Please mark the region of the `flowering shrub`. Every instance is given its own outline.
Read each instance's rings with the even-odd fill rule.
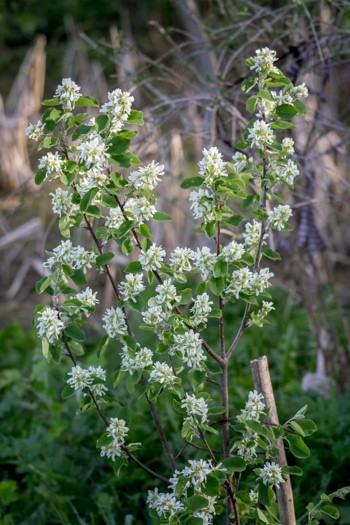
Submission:
[[[251,325],[263,326],[273,308],[268,291],[273,273],[261,263],[265,259],[279,260],[279,254],[267,246],[270,230],[288,231],[292,212],[278,191],[284,186],[292,186],[298,171],[297,163],[290,158],[294,151],[292,138],[279,138],[279,133],[294,127],[291,121],[294,115],[306,113],[301,99],[308,94],[305,85],[295,86],[275,67],[276,53],[266,48],[247,60],[247,66],[255,76],[242,84],[243,92],[257,91],[247,99],[247,110],[254,114],[230,162],[225,162],[217,147],[204,149],[198,175],[184,180],[181,187],[191,190],[189,199],[195,220],[201,220],[197,230],[208,239],[208,245],[196,248],[178,247],[170,254],[152,240],[151,221],[167,222],[171,218],[156,207],[156,189],[164,174],[164,167],[153,161],[145,167],[130,149],[135,127],[143,124],[142,112],[132,109],[133,96],[118,89],[111,92],[95,118],[76,109],[85,106],[99,107],[98,100],[80,95],[80,88],[71,79],[64,79],[52,99],[43,102],[48,108],[39,123],[28,127],[28,136],[35,140],[45,135],[38,149],[53,149],[40,158],[36,182],[59,180],[65,187],[51,193],[53,210],[59,217],[59,227],[64,240],[51,252],[45,265],[52,273],[38,282],[37,291],[51,295],[53,306],[39,305],[36,314],[36,324],[45,356],[58,362],[67,356],[73,363],[62,396],[82,392],[81,410],[96,409],[106,429],[97,443],[101,455],[113,461],[116,473],[131,460],[162,484],[148,492],[147,503],[155,522],[171,524],[211,525],[220,514],[226,514],[226,523],[279,523],[275,492],[290,474],[301,475],[301,468],[278,465],[278,440],[283,439],[293,455],[307,458],[309,450],[303,439],[315,431],[316,425],[305,417],[305,407],[284,425],[266,425],[267,410],[262,394],[253,391],[240,415],[232,411],[228,394],[228,382],[233,355],[244,332]],[[112,340],[118,342],[120,350],[117,369],[105,371],[101,366],[85,368],[77,362],[84,353],[85,324],[99,302],[97,295],[87,284],[94,272],[104,272],[115,294],[115,304],[102,314],[101,325],[105,332],[99,344],[99,356]],[[118,403],[118,388],[126,388],[130,395],[145,396],[168,461],[168,471],[157,472],[153,462],[142,459],[142,443],[132,441],[133,407]],[[237,300],[246,304],[237,334],[225,322],[225,306]],[[108,267],[117,250],[133,258],[123,270],[124,278],[116,283]],[[139,316],[140,329],[152,333],[151,349],[137,342],[129,311]],[[74,246],[70,239],[72,228],[86,227],[91,237],[90,247]],[[166,434],[162,420],[164,403],[180,435],[175,438]],[[204,336],[207,329],[217,332],[217,346],[211,347]],[[201,276],[194,288],[185,286],[197,276]],[[110,374],[115,374],[112,388],[107,380]]]

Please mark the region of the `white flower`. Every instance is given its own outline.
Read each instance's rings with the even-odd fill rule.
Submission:
[[[56,91],[54,95],[55,98],[58,97],[64,109],[71,111],[75,106],[76,101],[80,98],[80,87],[73,81],[69,78],[62,79],[62,84],[57,86]]]
[[[161,306],[157,305],[156,306],[152,306],[142,313],[143,322],[147,325],[157,327],[158,325],[162,325],[166,320],[168,316],[167,311],[163,310]]]
[[[213,271],[216,260],[216,255],[210,251],[209,247],[204,247],[200,249],[198,248],[194,255],[194,266],[198,267],[201,273],[202,279],[206,279],[211,272]]]
[[[83,312],[87,317],[99,302],[97,298],[97,292],[93,292],[88,286],[83,292],[79,293],[74,297],[79,300],[81,304],[79,305],[78,310],[79,311]]]
[[[152,244],[147,251],[142,250],[139,257],[139,261],[144,271],[154,270],[158,270],[161,266],[161,264],[165,256],[166,252],[162,248],[162,246],[156,246],[156,244]]]
[[[143,291],[145,290],[145,286],[143,282],[143,274],[139,273],[140,274],[134,274],[130,273],[125,275],[125,281],[120,283],[119,287],[121,294],[126,301],[131,299],[134,303],[136,301],[135,297]]]
[[[242,171],[246,166],[248,162],[248,160],[245,154],[241,152],[236,152],[232,157],[233,163],[235,168],[238,173]]]
[[[262,303],[262,308],[255,312],[252,312],[249,319],[248,324],[248,326],[254,325],[259,327],[263,326],[266,318],[270,311],[274,310],[273,303],[264,301]]]
[[[260,75],[265,76],[272,72],[278,72],[278,69],[274,66],[274,62],[278,60],[276,56],[276,51],[270,49],[266,47],[261,49],[257,50],[255,56],[250,58],[251,61],[253,61],[253,64],[248,66],[250,70],[255,71]]]
[[[156,188],[161,176],[165,175],[164,174],[164,166],[159,164],[152,161],[150,164],[144,167],[140,167],[137,171],[131,173],[129,177],[129,181],[132,186],[136,189],[142,191],[152,191]]]
[[[173,305],[179,302],[182,296],[177,295],[176,287],[172,284],[170,279],[166,279],[164,282],[156,287],[156,291],[157,295],[155,296],[155,300],[157,304],[169,310],[172,309]]]
[[[234,271],[231,275],[230,282],[225,291],[226,295],[233,295],[238,300],[240,292],[244,293],[249,294],[250,290],[250,286],[253,274],[247,267],[244,267]]]
[[[208,475],[217,470],[221,470],[220,464],[213,466],[211,460],[208,461],[200,459],[202,460],[189,460],[189,466],[185,467],[182,472],[182,476],[189,479],[195,491],[201,492],[202,487],[206,482]]]
[[[277,463],[273,462],[266,462],[259,475],[259,477],[263,482],[266,485],[279,487],[280,483],[284,483],[285,481],[282,475],[282,469]]]
[[[96,164],[101,167],[105,165],[110,156],[105,143],[97,132],[93,132],[84,139],[77,147],[79,154],[79,161],[85,164],[86,167],[89,168]]]
[[[93,380],[89,370],[81,368],[79,365],[75,365],[68,374],[68,376],[72,376],[67,380],[67,384],[71,386],[75,390],[80,390],[85,388],[89,388]]]
[[[160,383],[166,387],[171,387],[176,379],[176,377],[171,367],[166,363],[158,361],[154,363],[153,368],[150,374],[149,380]]]
[[[153,491],[148,491],[147,503],[150,509],[155,509],[159,517],[163,517],[169,519],[178,513],[184,510],[183,504],[173,495],[169,493],[158,493],[158,488]]]
[[[251,295],[259,295],[265,291],[270,285],[269,279],[273,277],[274,275],[268,268],[264,268],[258,272],[253,272],[250,280],[248,293]]]
[[[108,93],[108,102],[103,104],[100,110],[101,113],[106,114],[110,117],[110,131],[113,133],[117,133],[122,129],[124,124],[127,120],[130,114],[133,101],[134,101],[134,97],[131,96],[129,92],[123,92],[120,88]]]
[[[131,374],[135,371],[143,370],[152,364],[153,352],[146,347],[142,348],[138,345],[139,350],[135,351],[130,349],[125,345],[122,350],[121,369]]]
[[[282,140],[282,151],[284,156],[293,155],[294,153],[294,141],[292,138],[286,137]]]
[[[156,212],[155,206],[145,197],[139,197],[137,198],[131,198],[127,200],[124,206],[124,211],[126,215],[130,217],[130,219],[135,221],[139,225],[147,221],[151,220]]]
[[[126,437],[129,431],[129,429],[126,425],[126,424],[125,420],[116,418],[110,418],[109,423],[106,429],[106,432],[108,436],[112,437],[114,441],[121,443],[119,444],[124,444],[125,440]]]
[[[191,203],[190,209],[194,210],[193,211],[193,215],[195,219],[203,218],[204,222],[208,222],[212,221],[216,219],[215,208],[214,194],[211,190],[205,189],[200,188],[200,189],[190,192],[189,200]]]
[[[35,124],[29,124],[25,130],[25,133],[28,138],[32,140],[37,141],[43,134],[45,129],[45,125],[40,120]]]
[[[248,462],[252,462],[257,456],[257,450],[259,438],[258,434],[254,433],[249,434],[245,435],[241,441],[237,443],[237,455],[241,457]]]
[[[262,228],[262,223],[255,220],[251,223],[246,223],[245,227],[245,231],[242,236],[243,236],[244,241],[246,248],[250,252],[255,255],[256,251],[258,248],[260,240]],[[267,236],[266,232],[263,237],[262,245],[265,244],[265,240]]]
[[[245,252],[245,249],[243,245],[235,241],[231,241],[228,245],[224,246],[221,252],[219,257],[225,261],[229,263],[233,263],[241,259]]]
[[[72,249],[71,254],[71,266],[75,269],[82,269],[85,273],[86,270],[92,268],[94,264],[95,266],[97,255],[95,252],[87,250],[80,246],[77,246]]]
[[[289,159],[285,164],[281,164],[274,167],[274,170],[276,178],[276,182],[286,183],[290,186],[292,186],[294,182],[295,177],[299,174],[299,169],[296,163]]]
[[[194,252],[189,248],[184,248],[176,247],[174,251],[170,256],[170,264],[173,270],[175,275],[180,274],[191,271],[192,267],[191,261],[194,259]]]
[[[256,120],[253,125],[249,130],[248,138],[251,142],[252,147],[263,148],[271,144],[275,139],[274,133],[269,124],[262,120]]]
[[[106,218],[105,222],[105,226],[110,229],[117,229],[125,222],[125,218],[121,209],[119,208],[111,208],[109,212],[109,214]]]
[[[249,391],[248,400],[246,403],[245,408],[241,410],[241,414],[236,418],[243,422],[247,420],[251,420],[258,421],[260,420],[261,415],[263,415],[266,407],[264,401],[264,396],[256,391],[255,390],[250,392]]]
[[[209,150],[205,149],[203,151],[203,159],[199,163],[199,175],[203,177],[207,186],[209,187],[213,186],[214,182],[220,177],[227,176],[227,171],[225,162],[222,160],[222,156],[216,147],[211,147]]]
[[[280,231],[284,228],[289,219],[292,215],[292,211],[290,205],[279,205],[269,212],[267,222],[270,228]]]
[[[61,217],[64,215],[69,216],[73,216],[79,213],[79,205],[73,204],[71,200],[72,194],[71,192],[58,188],[52,193],[49,194],[52,196],[52,211]]]
[[[211,306],[213,302],[209,300],[209,296],[206,292],[197,296],[191,309],[192,316],[191,319],[195,325],[204,324],[207,322],[209,314],[212,310]]]
[[[127,333],[127,327],[124,312],[118,307],[114,308],[112,307],[107,309],[102,318],[103,322],[103,327],[111,338],[122,336]]]
[[[182,400],[181,405],[182,408],[185,408],[188,418],[192,418],[196,421],[200,421],[202,423],[206,423],[208,418],[208,406],[205,400],[201,397],[197,398],[193,395],[186,394],[185,398]]]
[[[199,334],[194,332],[193,330],[188,330],[186,333],[180,334],[174,336],[174,340],[175,344],[173,345],[172,352],[178,352],[186,365],[190,368],[197,370],[205,370],[204,362],[206,361],[206,356],[204,353],[201,340]]]
[[[39,159],[38,169],[46,169],[47,174],[49,175],[54,173],[58,176],[60,176],[62,172],[63,164],[64,166],[64,161],[57,152],[54,154],[50,152],[43,156]]]
[[[296,98],[304,98],[308,96],[308,89],[304,83],[301,84],[293,87],[292,91],[292,95]]]
[[[193,516],[202,519],[203,522],[202,525],[212,525],[214,516],[215,516],[215,505],[217,498],[214,496],[209,496],[203,495],[208,501],[208,505],[206,508],[202,509],[199,511],[194,513]]]
[[[49,343],[55,343],[60,337],[65,327],[63,321],[59,318],[59,314],[54,308],[47,307],[37,314],[37,322],[36,329],[37,327],[39,337],[47,339]]]
[[[113,460],[114,462],[117,457],[126,457],[126,455],[124,451],[123,450],[122,445],[120,442],[116,441],[112,441],[111,443],[102,446],[100,454],[103,458],[105,456]]]
[[[259,504],[258,503],[258,500],[259,496],[258,491],[251,489],[249,492],[249,498],[251,503],[255,505]]]

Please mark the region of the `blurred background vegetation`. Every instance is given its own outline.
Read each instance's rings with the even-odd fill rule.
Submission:
[[[34,282],[42,276],[46,249],[58,243],[57,232],[48,197],[39,193],[31,182],[37,156],[23,136],[27,123],[39,119],[41,96],[50,97],[62,77],[70,76],[82,86],[82,92],[105,99],[109,88],[133,89],[136,107],[145,111],[146,125],[135,148],[145,162],[154,159],[165,164],[168,176],[160,188],[161,208],[174,216],[174,225],[156,233],[157,239],[172,250],[175,245],[195,247],[199,242],[188,219],[185,191],[177,189],[182,178],[195,172],[202,148],[215,143],[228,161],[247,119],[240,84],[246,74],[244,59],[263,46],[275,48],[280,58],[279,67],[297,83],[305,82],[309,89],[308,116],[298,124],[294,137],[301,171],[294,193],[287,199],[293,208],[295,230],[291,235],[273,238],[274,246],[282,253],[283,261],[275,266],[275,313],[269,327],[248,331],[234,359],[231,392],[233,405],[239,409],[252,385],[248,361],[261,355],[268,354],[281,422],[306,403],[320,430],[307,441],[312,451],[311,460],[300,462],[306,477],[294,479],[297,516],[303,515],[306,504],[323,492],[327,493],[349,484],[350,458],[350,342],[349,309],[350,305],[349,160],[350,6],[347,0],[278,1],[186,0],[59,0],[55,2],[0,0],[0,92],[4,103],[0,105],[0,255],[2,263],[0,283],[0,524],[127,524],[148,523],[143,495],[152,481],[132,467],[116,478],[109,463],[100,457],[94,443],[101,432],[95,413],[75,415],[78,399],[61,400],[63,376],[68,367],[45,362],[31,324],[33,310],[40,300],[34,292]],[[161,449],[153,429],[142,419],[143,405],[132,397],[138,417],[134,432],[145,436],[145,447],[154,453],[146,461],[161,461]],[[84,363],[92,363],[100,326],[97,315],[91,326],[91,337]],[[239,304],[227,312],[227,321],[235,328],[241,314]],[[102,357],[113,374],[118,364],[113,348]],[[176,444],[176,430],[169,416],[164,416],[167,430]],[[350,524],[350,505],[343,503],[341,524]],[[109,288],[104,288],[101,310],[110,305],[112,298]],[[114,270],[117,279],[123,257],[119,255]]]

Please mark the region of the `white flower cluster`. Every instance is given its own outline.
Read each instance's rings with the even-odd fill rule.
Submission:
[[[203,157],[199,164],[199,175],[205,179],[205,183],[208,187],[212,187],[215,182],[218,178],[227,176],[227,170],[225,162],[222,159],[222,155],[219,151],[217,147],[211,147],[209,150],[205,149],[203,151]]]
[[[123,419],[111,418],[108,425],[106,430],[107,434],[113,440],[106,445],[102,445],[100,454],[103,458],[105,456],[115,461],[116,457],[126,457],[124,449],[125,443],[125,439],[128,433],[129,429]]]
[[[262,223],[255,220],[251,223],[246,223],[245,227],[245,231],[242,236],[243,237],[246,249],[253,255],[255,255],[259,245],[261,235]],[[264,245],[267,237],[267,233],[265,233],[262,240],[262,245]]]
[[[151,326],[156,330],[162,326],[167,319],[168,315],[168,310],[164,310],[160,305],[154,305],[156,306],[151,306],[146,310],[142,314],[143,321],[146,325]]]
[[[177,485],[180,479],[186,481],[182,490],[183,495],[187,498],[187,491],[192,488],[196,494],[200,495],[208,500],[208,506],[201,509],[193,514],[194,517],[203,519],[203,525],[211,525],[215,512],[216,497],[206,495],[201,493],[209,475],[217,471],[224,471],[225,469],[219,464],[214,466],[211,460],[207,461],[203,460],[189,460],[189,464],[181,471],[176,470],[173,477],[170,480],[169,493],[159,493],[157,489],[148,492],[147,503],[150,509],[155,509],[159,517],[167,520],[185,510],[184,506],[180,500],[176,498],[175,493]]]
[[[122,129],[130,114],[133,101],[134,101],[134,97],[131,96],[129,92],[123,92],[120,88],[108,93],[108,102],[104,103],[101,108],[100,112],[109,116],[110,120],[110,129],[111,133],[117,133]]]
[[[176,247],[174,251],[170,256],[169,262],[174,272],[175,276],[179,274],[183,274],[183,273],[191,271],[192,267],[192,263],[191,262],[194,258],[194,252],[189,248],[184,248]]]
[[[54,309],[46,306],[43,310],[38,313],[37,318],[37,322],[36,329],[37,327],[39,337],[46,338],[49,343],[54,343],[60,338],[63,331],[65,327],[63,321],[59,317],[59,313]]]
[[[266,47],[257,50],[255,56],[248,59],[254,63],[248,66],[250,70],[255,71],[261,76],[266,76],[272,72],[277,73],[280,71],[273,65],[278,59],[276,56],[276,51],[270,49]]]
[[[105,313],[103,314],[102,318],[103,322],[104,320],[103,327],[110,338],[117,338],[126,334],[127,332],[127,327],[126,322],[125,315],[121,308],[117,307],[112,307],[107,309]]]
[[[145,286],[143,282],[143,274],[139,273],[135,274],[130,273],[125,275],[125,280],[119,284],[119,289],[123,299],[127,301],[130,300],[133,302],[136,302],[136,296],[140,294],[141,292],[145,290]]]
[[[194,325],[197,326],[201,324],[206,324],[210,313],[212,310],[211,306],[213,303],[210,299],[207,293],[199,294],[194,301],[194,304],[190,311],[191,311],[191,319]]]
[[[127,216],[131,220],[135,221],[137,226],[138,226],[147,221],[151,220],[156,212],[156,209],[154,205],[150,200],[143,196],[136,198],[130,198],[125,202],[124,207],[124,211]]]
[[[155,270],[159,270],[160,268],[166,253],[162,248],[162,246],[157,246],[156,244],[152,244],[146,251],[142,249],[139,257],[139,261],[144,271]]]
[[[241,457],[246,461],[250,463],[254,461],[257,456],[257,450],[259,442],[259,435],[253,432],[248,434],[244,435],[241,441],[236,442],[237,455]]]
[[[241,410],[241,414],[236,418],[240,421],[243,422],[248,420],[259,421],[262,415],[264,415],[264,411],[266,407],[264,401],[264,396],[255,390],[250,392],[249,391],[248,400],[246,403],[245,408]]]
[[[264,292],[264,290],[270,286],[269,279],[275,275],[266,268],[263,269],[258,272],[251,272],[246,266],[232,272],[230,282],[225,291],[228,296],[233,295],[237,300],[241,292],[247,295],[258,295]]]
[[[152,364],[153,352],[146,347],[142,348],[137,343],[138,349],[135,351],[126,346],[123,347],[121,357],[121,369],[126,372],[129,372],[129,374],[133,374],[133,372],[143,370]]]
[[[262,303],[262,307],[257,311],[251,313],[248,323],[248,326],[254,325],[260,327],[264,325],[267,316],[273,309],[274,311],[273,303],[271,302],[263,301]]]
[[[64,216],[71,217],[75,216],[79,211],[79,205],[72,203],[71,196],[72,198],[72,193],[66,190],[60,189],[62,188],[57,188],[54,192],[50,193],[52,205],[52,209],[54,213],[55,213],[60,217]]]
[[[75,297],[79,302],[80,300],[80,305],[78,306],[78,310],[82,312],[87,316],[91,313],[99,302],[97,298],[97,292],[93,292],[88,286],[85,290],[77,294]]]
[[[166,363],[157,361],[154,364],[151,372],[149,378],[149,382],[157,382],[161,384],[165,387],[169,387],[173,386],[174,382],[176,381],[176,377],[171,367]]]
[[[160,177],[164,175],[164,166],[159,164],[152,161],[150,164],[144,167],[140,167],[137,171],[131,173],[129,177],[129,183],[136,189],[142,192],[147,191],[152,192],[156,188],[159,181],[160,181]]]
[[[286,137],[282,139],[282,152],[284,156],[294,155],[294,141],[292,138]]]
[[[177,353],[188,367],[195,370],[205,370],[205,366],[206,356],[204,353],[202,345],[200,338],[200,335],[192,330],[188,330],[186,333],[180,334],[174,336],[174,344],[172,348],[172,353]]]
[[[56,91],[54,95],[55,98],[59,98],[60,102],[62,105],[64,110],[68,110],[69,111],[73,110],[77,101],[81,97],[80,90],[81,88],[73,81],[69,78],[62,79],[62,84],[57,86]]]
[[[50,152],[43,156],[39,159],[38,168],[41,169],[46,169],[46,174],[51,175],[55,173],[58,178],[62,173],[63,166],[65,161],[60,156],[57,152],[54,154]]]
[[[211,190],[199,188],[198,190],[195,190],[190,193],[189,200],[191,203],[190,209],[192,209],[194,218],[197,219],[203,218],[204,222],[208,222],[212,221],[216,219],[215,208],[215,203],[214,194]]]
[[[119,208],[111,208],[107,217],[106,218],[105,222],[105,226],[110,229],[117,229],[122,225],[125,220],[125,218],[121,209]]]
[[[107,388],[104,383],[106,380],[106,374],[105,370],[101,367],[90,366],[88,369],[84,369],[77,365],[75,365],[68,374],[68,376],[72,376],[67,380],[67,384],[71,386],[75,390],[83,390],[86,388],[90,390],[96,397],[101,397],[107,392]]]
[[[290,186],[293,186],[295,177],[299,175],[299,170],[298,166],[295,162],[289,159],[284,163],[280,163],[276,164],[272,163],[271,170],[273,177],[275,183],[284,183]]]
[[[184,506],[173,494],[167,493],[159,493],[157,488],[153,491],[148,491],[147,503],[150,509],[155,509],[159,517],[169,519],[184,510]]]
[[[249,161],[244,153],[240,152],[236,152],[232,157],[234,169],[239,173],[244,170],[244,169],[247,165]]]
[[[210,251],[210,248],[206,246],[202,248],[197,248],[197,250],[194,254],[194,266],[200,270],[201,275],[203,279],[206,279],[213,270],[215,265],[216,259],[216,255]]]
[[[156,288],[157,295],[155,296],[155,300],[158,305],[162,306],[163,309],[168,310],[172,310],[173,306],[180,302],[181,296],[177,295],[177,291],[175,286],[171,283],[171,279],[165,279],[162,284],[159,284]]]
[[[78,245],[74,247],[69,239],[61,242],[61,244],[53,249],[49,258],[43,265],[51,269],[52,269],[55,264],[65,264],[76,270],[81,269],[85,272],[88,269],[92,268],[96,261],[97,256],[95,252],[89,251]]]
[[[219,258],[231,264],[241,259],[245,252],[245,249],[243,245],[235,241],[231,241],[231,242],[222,248]]]
[[[269,124],[263,120],[256,120],[251,128],[249,129],[248,140],[251,141],[251,146],[256,147],[260,149],[267,147],[273,143],[275,139],[274,133]]]
[[[259,477],[265,485],[274,486],[279,488],[280,483],[284,483],[285,481],[282,475],[282,469],[277,463],[273,462],[266,462],[259,475]]]
[[[25,133],[28,138],[35,141],[39,140],[43,134],[45,129],[45,125],[43,124],[41,120],[39,120],[36,124],[30,123],[25,130]]]
[[[93,132],[78,144],[77,149],[79,153],[79,161],[85,165],[87,169],[95,165],[99,167],[103,167],[106,163],[110,156],[107,151],[107,147],[101,136],[97,132]]]
[[[267,222],[270,228],[280,231],[283,230],[289,219],[292,215],[292,208],[288,205],[279,205],[269,212]]]
[[[188,419],[195,424],[195,426],[206,423],[208,418],[208,406],[205,400],[201,397],[198,398],[194,395],[186,394],[185,398],[181,401],[181,407],[186,410],[186,417],[184,421],[185,423]]]

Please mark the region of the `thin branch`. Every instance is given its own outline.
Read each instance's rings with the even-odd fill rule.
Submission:
[[[157,411],[154,403],[150,400],[146,393],[146,398],[152,415],[155,423],[165,452],[167,456],[173,472],[176,470],[176,461],[172,450],[167,439],[161,422]]]

